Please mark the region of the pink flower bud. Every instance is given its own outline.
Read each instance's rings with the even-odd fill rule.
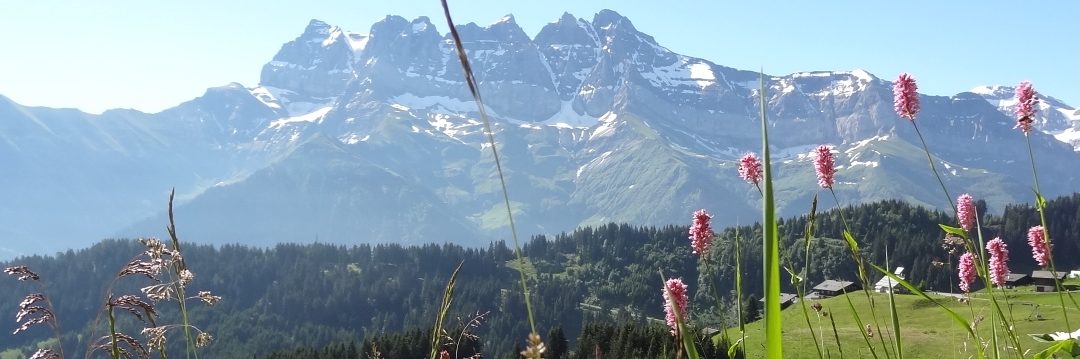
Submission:
[[[917,87],[915,79],[910,75],[906,73],[901,73],[894,84],[893,90],[894,94],[894,108],[896,112],[901,118],[905,118],[914,121],[920,109]]]

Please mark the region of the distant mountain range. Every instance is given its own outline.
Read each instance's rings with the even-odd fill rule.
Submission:
[[[74,110],[22,106],[0,96],[0,156],[5,172],[0,181],[0,257],[62,250],[112,236],[163,235],[167,192],[178,189],[177,221],[182,238],[197,242],[267,244],[284,241],[363,242],[453,242],[475,245],[509,237],[498,178],[450,40],[423,17],[412,20],[390,15],[360,35],[315,19],[264,66],[258,87],[233,84],[208,89],[204,95],[156,114],[114,109],[97,116]],[[761,200],[756,190],[736,177],[736,160],[746,151],[761,151],[757,107],[759,74],[671,52],[615,11],[603,10],[588,21],[566,13],[530,39],[509,15],[486,27],[470,23],[459,28],[493,119],[521,234],[556,232],[609,221],[662,225],[688,222],[691,211],[704,207],[715,214],[718,225],[757,221]],[[947,207],[911,126],[892,112],[891,83],[863,70],[766,75],[767,105],[782,215],[804,214],[816,189],[810,150],[820,144],[832,144],[839,155],[838,195],[849,204],[891,198],[939,208]],[[1030,202],[1032,185],[1025,137],[1013,129],[1011,88],[991,85],[949,97],[923,95],[919,124],[953,194],[969,192],[999,211],[1005,203]],[[1068,164],[1080,163],[1080,110],[1042,95],[1043,102],[1032,140],[1044,192],[1049,196],[1080,191],[1080,171]]]

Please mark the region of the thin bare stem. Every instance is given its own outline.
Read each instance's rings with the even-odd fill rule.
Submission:
[[[117,341],[116,320],[113,306],[110,302],[108,305],[108,314],[110,335],[111,349],[111,355],[113,359],[120,359],[120,353]]]
[[[883,333],[881,328],[876,309],[876,305],[870,293],[869,282],[865,268],[864,260],[861,254],[857,252],[855,248],[851,248],[853,259],[857,265],[859,278],[861,282],[861,286],[871,308],[871,313],[877,333]],[[846,219],[843,213],[843,208],[833,188],[829,186],[829,190],[835,202],[844,227],[846,232],[854,236]],[[878,335],[881,344],[887,359],[891,357],[883,335]],[[865,330],[861,332],[866,336]],[[858,317],[857,311],[854,315]],[[873,356],[877,357],[876,352]]]
[[[1045,214],[1046,203],[1041,191],[1030,137],[1026,132],[1025,138],[1029,154],[1035,187],[1036,197],[1036,209],[1039,214],[1045,242],[1047,246],[1052,243]],[[1068,316],[1064,299],[1065,294],[1063,285],[1057,277],[1057,272],[1052,253],[1048,256],[1049,260],[1051,274],[1054,276],[1055,288],[1058,293],[1059,301],[1063,312],[1063,316],[1066,326],[1066,333],[1072,333],[1072,328]],[[1069,292],[1068,295],[1071,300],[1076,307],[1076,301]]]
[[[947,203],[949,203],[952,208],[954,216],[958,213],[953,197],[949,193],[940,174],[937,169],[927,145],[914,119],[912,118],[910,122],[914,128],[919,138],[927,156],[928,162],[932,171],[940,185],[947,199]]]
[[[515,252],[519,265],[518,269],[529,321],[531,333],[538,335],[533,314],[528,286],[525,274],[526,262],[522,254],[513,217],[511,203],[492,128],[469,61],[459,34],[451,16],[447,0],[441,0],[445,18],[449,27],[468,88],[478,107],[479,112],[493,156],[500,182],[514,245]]]
[[[177,296],[177,300],[181,315],[186,344],[185,354],[189,359],[193,354],[195,359],[199,358],[195,339],[191,334],[188,311],[187,313],[185,286],[181,277],[181,273],[187,270],[186,264],[183,258],[179,240],[177,236],[173,210],[174,206],[175,188],[170,193],[168,205],[168,217],[169,223],[167,228],[173,247],[174,254],[179,256],[179,260],[174,260],[172,265],[176,279],[174,283]]]
[[[736,296],[738,311],[738,319],[740,334],[740,345],[743,349],[745,354],[746,337],[745,322],[743,315],[742,286],[742,257],[741,242],[738,225],[736,225],[735,232],[735,237],[734,241],[735,245],[736,271]]]

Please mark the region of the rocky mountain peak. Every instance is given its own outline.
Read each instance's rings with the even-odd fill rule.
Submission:
[[[1041,93],[1035,94],[1039,100],[1038,110],[1035,115],[1035,128],[1058,135],[1059,139],[1068,143],[1075,143],[1080,147],[1080,135],[1072,135],[1072,130],[1067,134],[1063,132],[1073,128],[1080,129],[1080,109],[1069,105],[1055,98]],[[1016,105],[1015,94],[1016,88],[1012,86],[1000,85],[982,85],[971,89],[970,93],[976,94],[995,107],[1006,116],[1014,117]]]
[[[438,35],[438,32],[435,27],[427,16],[421,16],[410,21],[411,29],[411,33],[432,33]]]
[[[311,97],[326,98],[340,95],[346,84],[353,76],[353,69],[352,65],[354,53],[347,35],[338,27],[329,25],[319,20],[312,20],[298,38],[283,45],[273,59],[263,67],[260,84],[288,90]]]
[[[625,32],[638,32],[630,20],[617,12],[609,9],[604,9],[594,15],[592,22],[593,26],[595,26],[598,32],[605,31],[619,30]]]
[[[164,189],[174,186],[186,195],[179,211],[201,214],[190,226],[204,229],[206,241],[236,241],[263,228],[276,229],[256,237],[269,242],[303,240],[303,233],[339,233],[342,241],[463,241],[496,238],[506,225],[491,209],[500,201],[475,104],[465,87],[453,40],[440,33],[428,18],[385,17],[362,36],[314,19],[264,67],[260,86],[248,90],[237,84],[208,89],[204,95],[157,114],[125,113],[95,116],[74,111],[19,106],[0,96],[0,112],[13,120],[0,122],[0,152],[14,159],[11,172],[42,175],[2,177],[11,183],[0,188],[42,189],[27,196],[10,194],[15,209],[42,203],[80,203],[80,208],[53,208],[51,215],[0,216],[0,226],[52,241],[80,231],[103,237],[134,221],[133,229],[160,228],[161,217],[152,217]],[[492,119],[523,233],[548,233],[611,221],[648,225],[682,223],[689,210],[709,207],[720,219],[744,216],[759,207],[761,198],[735,175],[737,157],[760,148],[758,72],[734,69],[666,49],[615,11],[603,10],[587,21],[565,12],[531,40],[510,15],[486,26],[470,23],[458,27]],[[864,70],[800,72],[766,78],[768,115],[780,214],[802,215],[815,190],[810,150],[824,142],[837,150],[837,191],[854,202],[901,198],[915,204],[945,208],[912,127],[893,113],[890,84]],[[1012,128],[1011,88],[998,86],[953,96],[921,96],[920,126],[951,187],[986,198],[991,207],[1027,200],[1028,180],[1010,175],[1027,170],[1025,139]],[[1044,163],[1076,163],[1080,158],[1067,139],[1075,133],[1032,133],[1033,145]],[[1051,196],[1077,190],[1080,176],[1068,166],[1046,166],[1044,189]],[[1042,95],[1046,124],[1067,119],[1080,124],[1078,110]],[[118,223],[79,223],[80,227],[49,232],[57,218],[115,218]],[[114,174],[129,168],[147,168],[144,177],[119,178]],[[238,206],[262,197],[259,214]],[[58,198],[54,188],[71,188],[77,198]],[[430,223],[418,231],[409,223]],[[236,221],[235,213],[251,214]]]
[[[311,19],[302,34],[300,38],[324,38],[329,35],[331,31],[334,27],[330,25],[323,21],[316,19]]]

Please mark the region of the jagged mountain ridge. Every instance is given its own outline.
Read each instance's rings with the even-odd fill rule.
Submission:
[[[166,153],[176,159],[178,176],[203,165],[210,167],[194,179],[158,178],[144,184],[161,188],[136,194],[146,206],[163,205],[161,194],[174,184],[186,197],[177,210],[181,226],[192,227],[197,241],[268,243],[278,241],[453,241],[476,244],[507,236],[499,187],[475,108],[465,88],[451,41],[426,18],[411,20],[390,15],[361,35],[315,20],[263,67],[261,85],[250,89],[236,84],[209,90],[205,96],[158,114],[137,114],[138,119],[164,127],[149,138],[166,138],[135,169]],[[759,199],[755,189],[735,178],[735,158],[761,146],[757,117],[758,75],[669,51],[616,12],[605,9],[588,21],[565,14],[530,39],[509,15],[487,27],[466,23],[460,29],[492,116],[521,233],[562,231],[578,225],[612,221],[652,224],[682,223],[693,209],[709,208],[721,224],[755,221]],[[892,112],[890,83],[862,70],[843,72],[809,72],[766,77],[771,136],[777,168],[782,212],[787,215],[803,213],[816,189],[808,153],[813,145],[835,144],[841,167],[837,194],[850,202],[895,198],[938,207],[948,206],[929,171],[911,126]],[[1029,198],[1029,180],[1008,174],[1027,172],[1026,148],[1005,114],[977,94],[965,93],[950,97],[923,96],[924,110],[919,122],[953,192],[968,191],[996,206]],[[1032,135],[1042,164],[1079,159],[1071,147],[1043,133]],[[1077,191],[1077,173],[1066,168],[1044,166],[1043,188],[1049,195]],[[142,207],[138,214],[117,216],[135,222],[120,235],[159,233],[164,217]],[[309,208],[280,216],[266,206]],[[104,198],[124,191],[119,188],[97,193]],[[97,117],[83,114],[85,122],[102,122]],[[322,163],[325,167],[301,166],[297,163]],[[259,233],[259,238],[242,238],[244,233]],[[418,203],[393,207],[394,201]],[[322,157],[335,152],[332,162]]]
[[[1073,145],[1076,150],[1080,152],[1080,109],[1068,105],[1053,97],[1038,94],[1039,104],[1034,125],[1042,131],[1052,135],[1060,141]],[[1011,116],[1016,110],[1017,103],[1014,97],[1016,87],[995,85],[997,86],[977,86],[971,92],[978,94],[991,104],[995,106],[1002,112]]]

